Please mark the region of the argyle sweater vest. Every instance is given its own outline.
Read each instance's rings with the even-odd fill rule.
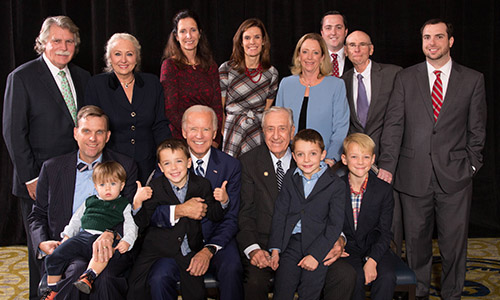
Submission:
[[[129,202],[127,198],[123,197],[118,197],[117,199],[109,201],[105,201],[98,198],[94,195],[86,199],[86,207],[83,215],[81,219],[81,227],[86,230],[96,230],[104,232],[107,229],[111,229],[124,221],[123,212]]]

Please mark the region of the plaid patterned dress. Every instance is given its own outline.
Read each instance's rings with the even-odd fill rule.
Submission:
[[[230,67],[229,62],[225,62],[219,68],[221,95],[226,98],[225,105],[226,119],[224,128],[223,151],[231,156],[236,157],[260,145],[262,141],[261,120],[267,99],[275,99],[278,86],[278,71],[272,66],[268,70],[263,72],[258,82],[254,83],[245,73],[241,73]]]

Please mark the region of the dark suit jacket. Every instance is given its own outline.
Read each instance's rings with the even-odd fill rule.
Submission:
[[[136,223],[139,227],[140,232],[144,232],[144,241],[141,253],[154,253],[156,257],[173,257],[178,253],[185,235],[187,234],[188,241],[190,249],[194,252],[201,250],[203,246],[203,239],[200,221],[184,217],[173,227],[162,227],[150,226],[150,220],[157,207],[162,206],[176,205],[181,203],[173,191],[170,183],[165,176],[161,176],[152,180],[151,185],[153,192],[152,198],[143,202],[143,206],[135,216]],[[189,176],[188,187],[185,199],[188,200],[194,197],[202,197],[207,205],[207,212],[206,217],[214,221],[218,221],[222,219],[224,215],[221,205],[213,197],[213,192],[209,181],[190,172]]]
[[[69,222],[72,216],[72,211],[76,177],[77,151],[53,158],[46,161],[43,165],[40,174],[37,186],[37,198],[33,207],[33,210],[28,219],[32,238],[33,249],[38,249],[38,246],[41,242],[49,240],[60,240],[60,234]],[[137,170],[136,166],[132,159],[121,154],[105,149],[103,152],[103,161],[117,161],[123,166],[127,173],[127,180],[122,195],[129,199],[133,199],[136,190]]]
[[[370,172],[365,192],[364,192],[358,217],[357,230],[354,229],[354,221],[348,174],[342,177],[346,185],[345,201],[345,215],[343,231],[348,241],[346,245],[345,251],[351,255],[355,255],[362,258],[368,256],[379,262],[389,247],[392,236],[391,228],[394,202],[392,186],[376,177],[374,173]]]
[[[10,73],[7,79],[4,101],[3,120],[3,136],[14,167],[13,182],[13,194],[19,197],[29,198],[25,183],[39,176],[40,170],[44,161],[50,158],[70,152],[78,148],[73,136],[73,129],[75,125],[61,93],[42,56],[36,59],[23,64]],[[78,108],[82,106],[84,99],[84,89],[90,76],[88,72],[72,64],[68,64],[76,92]]]
[[[85,105],[91,104],[101,107],[109,118],[110,122],[111,137],[107,145],[110,149],[133,158],[137,162],[139,171],[139,179],[144,184],[155,167],[157,146],[164,140],[172,136],[165,115],[163,88],[155,75],[144,73],[135,73],[135,81],[132,102],[130,103],[115,73],[111,72],[93,76],[89,81],[85,95]]]
[[[350,111],[350,121],[349,134],[354,133],[363,133],[369,135],[374,141],[376,146],[374,150],[376,157],[376,161],[378,160],[380,139],[383,127],[385,114],[390,95],[393,88],[395,76],[402,68],[398,66],[387,64],[380,64],[372,61],[371,74],[371,100],[365,127],[363,127],[358,119],[357,113],[354,104],[357,99],[357,95],[353,95],[353,81],[354,67],[345,73],[342,77],[346,85],[346,90]]]
[[[427,192],[433,170],[442,189],[447,193],[457,192],[470,183],[474,172],[472,166],[478,170],[483,164],[482,150],[485,143],[486,109],[484,81],[483,74],[453,62],[445,98],[437,122],[434,122],[432,101],[426,63],[421,63],[403,70],[396,77],[393,92],[387,109],[381,141],[381,153],[378,166],[394,174],[394,189],[413,196],[421,196]]]
[[[258,244],[261,249],[267,249],[275,203],[278,196],[278,189],[275,170],[271,155],[267,145],[263,144],[240,156],[240,161],[242,166],[241,187],[241,200],[238,223],[240,228],[237,237],[240,250],[243,251],[249,246],[253,244]],[[296,166],[292,157],[290,169],[294,169]]]
[[[275,203],[271,232],[269,240],[268,249],[276,248],[285,251],[295,226],[301,219],[301,240],[302,252],[306,255],[312,255],[318,262],[322,261],[338,239],[342,230],[344,219],[345,193],[346,185],[329,167],[317,181],[313,189],[307,198],[304,197],[304,190],[302,178],[299,174],[294,174],[295,169],[289,169],[284,178],[281,190]]]

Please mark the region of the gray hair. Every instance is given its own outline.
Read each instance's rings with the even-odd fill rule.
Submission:
[[[264,128],[265,126],[265,121],[268,114],[274,112],[283,112],[287,113],[290,126],[290,127],[294,126],[293,116],[293,112],[292,109],[284,107],[277,106],[273,106],[266,110],[265,110],[262,116],[262,118],[261,127]]]
[[[190,107],[184,112],[182,119],[182,128],[186,130],[186,126],[187,118],[188,114],[195,112],[207,112],[211,114],[212,120],[213,130],[216,131],[217,129],[218,118],[214,110],[210,107],[203,105],[194,105]]]
[[[126,40],[130,41],[133,45],[135,49],[136,59],[136,65],[134,71],[139,71],[141,64],[141,46],[139,42],[133,35],[126,33],[114,33],[107,42],[105,46],[105,50],[104,59],[106,66],[104,69],[105,72],[109,72],[113,71],[111,63],[111,52],[119,40]]]
[[[79,50],[80,40],[79,29],[68,16],[54,16],[53,17],[49,17],[45,19],[42,25],[40,32],[38,36],[35,40],[35,44],[34,48],[36,52],[40,55],[44,53],[47,40],[49,36],[51,26],[54,25],[58,26],[64,29],[68,29],[72,33],[74,34],[75,48],[75,54],[77,54]]]

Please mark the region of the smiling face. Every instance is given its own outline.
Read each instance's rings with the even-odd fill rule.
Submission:
[[[136,50],[132,42],[128,40],[122,39],[116,40],[116,42],[110,53],[110,59],[113,70],[117,75],[126,76],[132,73],[137,64],[137,57]]]
[[[299,53],[299,59],[302,68],[302,72],[309,72],[313,73],[317,72],[319,73],[320,66],[324,56],[323,57],[322,50],[320,44],[317,40],[310,39],[306,39],[301,46]]]
[[[94,184],[97,193],[102,200],[110,201],[115,199],[119,196],[121,191],[123,190],[125,183],[120,181],[118,178],[108,178],[110,179],[103,181],[105,182],[99,182]]]
[[[344,41],[348,31],[344,24],[343,17],[340,15],[328,15],[323,18],[321,34],[326,43],[329,50],[333,52],[339,51],[344,45]]]
[[[284,156],[289,146],[290,141],[293,137],[295,131],[295,127],[291,123],[290,125],[289,117],[286,111],[274,111],[267,114],[263,123],[263,131],[266,145],[273,154],[278,158],[280,158]]]
[[[44,53],[51,63],[60,69],[62,69],[70,62],[74,55],[75,51],[75,37],[73,33],[71,33],[69,29],[64,29],[56,25],[52,25],[49,30],[49,35],[47,41],[45,45],[45,49]]]
[[[356,177],[360,179],[364,179],[367,175],[375,159],[375,154],[371,151],[361,148],[356,142],[350,143],[345,151],[345,154],[342,154],[341,158],[343,163],[347,166],[351,175]]]
[[[263,38],[261,30],[259,27],[254,26],[249,28],[243,32],[242,37],[242,44],[244,51],[246,57],[256,57],[260,56],[262,49],[263,42]]]
[[[101,154],[105,146],[109,139],[111,132],[107,130],[107,125],[105,117],[87,116],[89,117],[78,119],[78,127],[74,127],[74,137],[78,144],[80,152],[80,159],[89,164],[95,161]]]
[[[369,63],[369,58],[373,53],[374,49],[369,36],[365,33],[360,31],[355,31],[348,36],[346,40],[346,53],[350,61],[351,61],[358,71],[363,71]]]
[[[213,140],[216,136],[216,130],[213,125],[212,114],[206,111],[194,111],[189,113],[186,117],[186,121],[182,128],[182,132],[183,136],[186,140],[192,154],[199,158],[203,158],[210,148]]]
[[[450,60],[450,49],[454,42],[454,37],[449,38],[446,29],[446,23],[439,23],[437,24],[430,24],[424,27],[422,34],[422,48],[428,62],[435,67],[439,68]]]
[[[185,153],[181,150],[173,150],[169,148],[165,148],[159,152],[159,161],[158,165],[161,170],[165,176],[171,183],[180,188],[181,188],[186,184],[188,175],[188,170],[191,166],[191,158],[186,157]]]
[[[299,169],[302,170],[303,174],[307,179],[311,179],[311,176],[316,173],[320,170],[320,163],[326,156],[326,150],[321,150],[321,147],[317,143],[313,143],[308,141],[297,139],[294,145],[293,157]]]
[[[177,28],[176,38],[179,43],[181,48],[184,53],[187,51],[196,51],[198,43],[200,38],[200,33],[196,21],[192,18],[189,17],[179,20]]]

